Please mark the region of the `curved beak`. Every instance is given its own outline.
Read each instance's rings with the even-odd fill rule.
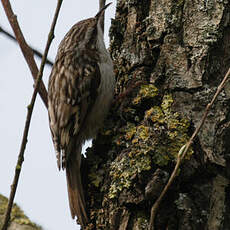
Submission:
[[[95,17],[98,21],[100,18],[104,13],[104,12],[108,6],[112,4],[112,2],[111,2],[107,4],[101,9],[100,10],[96,15]]]

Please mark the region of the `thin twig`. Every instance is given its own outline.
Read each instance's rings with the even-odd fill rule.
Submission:
[[[105,6],[106,0],[99,0],[99,10],[103,8]],[[104,34],[104,20],[105,16],[103,14],[101,21],[101,25],[102,31]]]
[[[34,59],[33,53],[32,49],[28,46],[21,30],[19,24],[17,20],[17,17],[12,10],[9,0],[2,0],[2,4],[9,21],[22,52],[29,67],[35,82],[38,75],[38,68]],[[43,82],[42,81],[39,85],[39,87],[38,91],[46,107],[48,106],[47,93],[46,87],[45,86]]]
[[[10,33],[8,32],[0,26],[0,32],[6,36],[8,38],[9,38],[15,42],[16,42],[18,43],[16,38]],[[33,49],[31,45],[30,47],[36,56],[42,59],[42,55],[43,56],[41,52],[34,48]],[[46,63],[48,65],[52,67],[53,66],[53,62],[47,58]]]
[[[174,181],[179,169],[181,163],[188,151],[188,150],[193,142],[194,139],[197,135],[201,129],[207,117],[208,113],[215,101],[217,97],[220,93],[224,87],[227,81],[230,74],[230,68],[229,68],[224,78],[218,87],[215,94],[212,99],[211,101],[206,107],[200,123],[195,130],[193,134],[189,140],[186,144],[184,149],[182,152],[182,154],[178,154],[177,162],[175,167],[167,183],[162,192],[154,204],[151,209],[151,214],[149,226],[149,230],[154,230],[154,226],[155,218],[158,208],[164,196],[173,182]]]
[[[29,130],[32,114],[39,86],[41,82],[44,68],[46,59],[47,57],[49,48],[54,37],[54,31],[57,20],[62,2],[64,0],[58,0],[58,1],[55,13],[50,30],[44,54],[42,58],[42,60],[40,68],[35,85],[35,87],[31,100],[30,104],[28,107],[27,115],[23,134],[23,137],[18,158],[17,164],[15,170],[15,174],[12,186],[11,187],[11,191],[5,216],[3,225],[2,230],[7,230],[8,225],[10,218],[10,216],[14,199],[20,174],[22,165],[24,158],[24,154],[27,142],[27,138]]]

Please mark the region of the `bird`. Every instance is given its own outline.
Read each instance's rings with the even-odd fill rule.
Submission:
[[[112,3],[108,3],[94,17],[83,20],[75,24],[64,37],[59,46],[55,61],[50,74],[48,85],[48,113],[50,130],[56,154],[58,170],[62,169],[66,171],[67,187],[70,211],[73,219],[77,218],[81,226],[86,226],[89,222],[86,206],[85,197],[82,185],[80,169],[81,165],[81,154],[82,146],[87,140],[95,138],[99,129],[103,126],[103,122],[107,115],[114,97],[115,79],[112,60],[105,46],[103,35],[103,30],[101,21],[104,16],[105,9]]]

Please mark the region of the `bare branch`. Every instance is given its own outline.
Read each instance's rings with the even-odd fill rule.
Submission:
[[[62,2],[62,0],[58,0],[57,6],[49,34],[44,54],[42,58],[42,60],[40,68],[35,85],[35,87],[31,100],[30,104],[28,107],[27,116],[24,129],[22,142],[21,145],[17,163],[15,170],[15,174],[12,186],[11,187],[11,191],[5,216],[3,225],[2,230],[7,230],[13,203],[16,191],[19,178],[23,161],[24,159],[24,154],[26,146],[29,129],[33,110],[36,98],[40,83],[41,83],[43,72],[49,48],[54,37],[54,31],[58,16]],[[11,4],[6,0],[2,0],[7,5]]]
[[[12,34],[8,32],[0,26],[0,32],[4,34],[5,36],[9,38],[15,42],[17,42],[17,40]],[[36,56],[42,59],[42,55],[43,57],[42,53],[34,48],[33,49],[30,45],[30,47]],[[46,62],[46,64],[50,65],[51,67],[53,66],[53,62],[51,60],[47,59]]]
[[[14,32],[16,38],[23,54],[29,67],[35,82],[38,75],[38,68],[34,59],[33,52],[26,42],[24,37],[17,20],[17,17],[12,10],[9,0],[2,0],[2,4],[11,26]],[[41,97],[46,107],[48,106],[47,93],[47,91],[43,82],[41,82],[38,90]]]
[[[180,150],[182,152],[179,152],[176,165],[167,183],[159,197],[154,204],[151,209],[151,214],[149,226],[149,230],[154,230],[154,226],[155,218],[157,211],[162,199],[175,179],[175,178],[178,173],[179,168],[181,163],[188,151],[188,150],[193,142],[193,141],[201,129],[207,117],[209,111],[213,105],[217,97],[223,89],[227,81],[230,74],[230,67],[222,81],[218,87],[216,92],[211,101],[206,107],[200,123],[197,127],[193,134],[185,146],[182,146],[182,151]]]
[[[99,10],[103,8],[105,6],[106,0],[99,0]],[[104,17],[105,19],[104,14],[101,20],[101,27],[104,34]]]

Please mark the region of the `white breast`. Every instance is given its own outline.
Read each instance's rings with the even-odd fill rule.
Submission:
[[[99,128],[103,125],[103,122],[108,113],[111,104],[113,100],[115,83],[115,78],[113,70],[113,63],[111,58],[107,50],[106,50],[103,38],[103,34],[100,27],[99,22],[98,24],[98,36],[97,47],[100,52],[100,59],[99,66],[101,74],[101,80],[100,85],[98,89],[98,95],[96,99],[95,103],[90,113],[87,118],[86,125],[84,128],[85,135],[85,139],[89,139],[95,137]]]

